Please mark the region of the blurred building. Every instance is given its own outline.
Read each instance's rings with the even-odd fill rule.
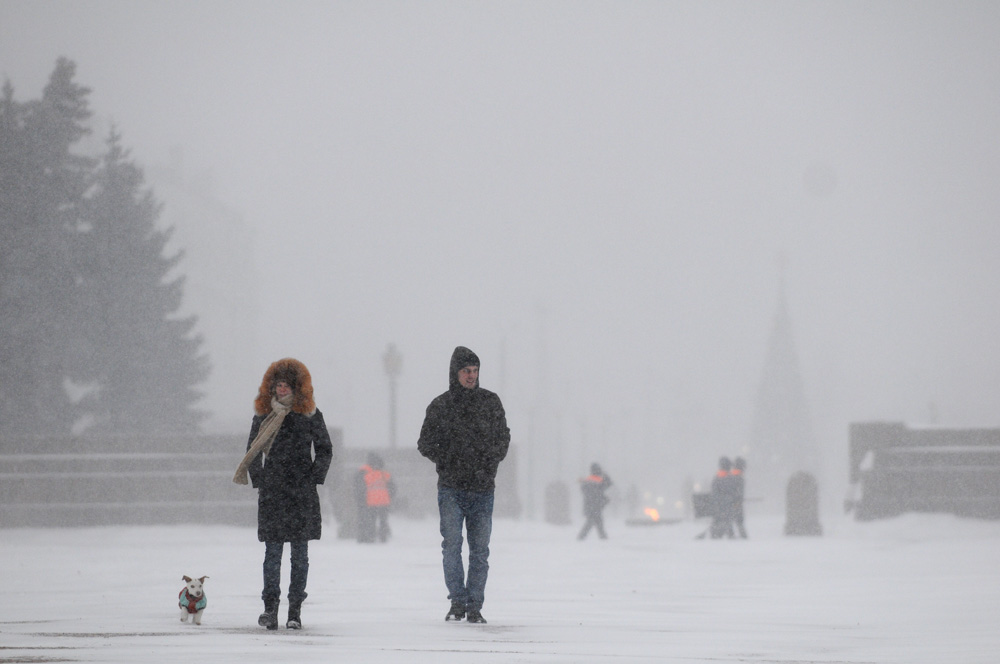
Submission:
[[[151,166],[145,169],[147,183],[163,206],[160,218],[161,226],[175,228],[167,250],[169,254],[181,250],[185,253],[177,269],[185,278],[181,315],[197,315],[196,331],[205,339],[203,349],[208,355],[213,368],[208,379],[200,388],[206,396],[200,407],[211,413],[203,428],[206,432],[225,433],[245,430],[249,425],[252,398],[260,379],[261,368],[252,361],[256,356],[258,320],[257,279],[254,231],[239,213],[226,205],[214,195],[210,176],[185,171],[181,152],[178,148],[172,153],[170,163]]]

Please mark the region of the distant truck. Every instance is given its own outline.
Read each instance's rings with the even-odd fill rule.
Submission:
[[[906,512],[941,512],[976,518],[1000,519],[1000,429],[910,428],[903,423],[866,422],[850,424],[850,472],[851,492],[845,507],[854,512],[856,520],[870,520],[896,516]]]

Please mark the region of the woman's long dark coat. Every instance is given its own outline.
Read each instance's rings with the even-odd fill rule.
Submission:
[[[323,484],[332,460],[332,443],[322,414],[318,409],[311,415],[288,412],[267,455],[258,455],[249,467],[249,474],[253,488],[258,488],[258,539],[263,542],[289,542],[321,539],[322,519],[317,485]],[[253,419],[247,450],[255,438],[265,416],[256,415]]]

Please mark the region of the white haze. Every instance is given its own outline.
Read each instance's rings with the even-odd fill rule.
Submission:
[[[672,495],[684,474],[707,475],[718,453],[736,454],[746,443],[782,273],[812,424],[828,470],[827,498],[846,481],[847,423],[872,418],[958,426],[997,426],[1000,401],[1000,113],[1000,5],[986,2],[98,2],[0,1],[0,75],[10,80],[20,101],[37,97],[59,54],[73,59],[99,118],[114,121],[152,179],[158,165],[177,165],[231,215],[223,231],[170,217],[188,253],[187,311],[200,314],[217,370],[206,387],[213,430],[245,431],[251,400],[266,363],[283,356],[298,356],[314,373],[318,404],[351,446],[388,445],[388,386],[380,356],[395,342],[405,358],[399,382],[399,445],[414,444],[427,401],[443,390],[452,347],[466,344],[482,356],[482,384],[504,397],[516,446],[550,477],[572,478],[596,458],[618,479]],[[158,191],[172,214],[169,188]]]

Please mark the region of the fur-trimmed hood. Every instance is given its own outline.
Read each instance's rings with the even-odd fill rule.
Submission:
[[[294,358],[285,358],[272,363],[265,373],[259,388],[258,394],[254,402],[254,408],[257,415],[264,416],[272,411],[271,400],[274,395],[274,387],[277,382],[283,380],[289,383],[293,390],[294,397],[291,411],[301,414],[312,415],[316,409],[313,394],[313,387],[310,373],[304,364]]]

